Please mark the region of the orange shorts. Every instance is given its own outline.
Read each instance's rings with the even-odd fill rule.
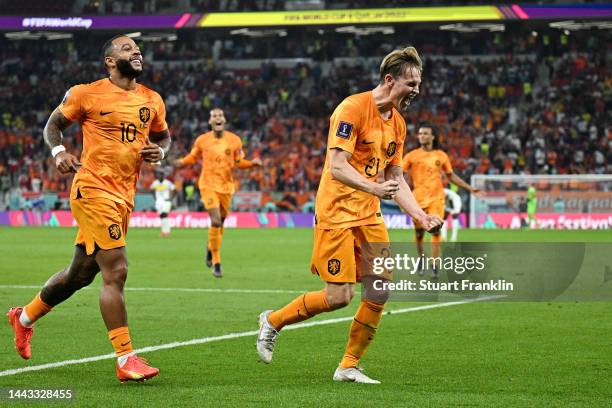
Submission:
[[[445,208],[445,204],[444,199],[440,201],[436,201],[432,202],[429,206],[423,208],[424,212],[429,215],[435,215],[444,220]],[[416,229],[423,229],[423,226],[417,221],[413,219],[414,224]]]
[[[374,257],[388,254],[389,237],[385,223],[336,229],[324,229],[314,228],[314,246],[311,261],[311,272],[320,276],[325,282],[342,283],[353,283],[361,281],[362,273],[362,262],[367,262],[370,266]],[[389,272],[381,276],[387,279],[391,278]],[[368,243],[381,243],[373,245]]]
[[[71,209],[79,228],[75,241],[75,245],[85,245],[87,255],[91,255],[95,250],[96,246],[105,250],[122,247],[126,245],[125,236],[127,232],[131,212],[129,211],[127,206],[109,199],[101,197],[96,197],[86,198],[82,196],[76,198],[71,198]]]
[[[216,208],[220,208],[221,217],[225,217],[228,213],[231,207],[232,198],[232,194],[227,194],[219,193],[215,191],[206,189],[200,189],[200,193],[202,202],[206,209],[208,210]]]

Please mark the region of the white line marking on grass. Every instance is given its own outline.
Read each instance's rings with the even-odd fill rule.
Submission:
[[[174,288],[152,287],[146,287],[142,288],[136,287],[125,287],[124,291],[152,291],[175,292],[189,292],[212,293],[233,293],[256,294],[293,294],[306,292],[308,290],[285,290],[263,289],[249,289],[227,288]],[[41,285],[37,286],[33,285],[0,285],[0,289],[41,289]],[[86,287],[80,290],[98,289],[98,287]]]
[[[136,353],[144,353],[187,346],[207,343],[244,337],[254,336],[258,334],[258,329],[246,332],[232,333],[224,335],[194,339],[187,341],[175,342],[154,346],[145,347],[135,350]],[[113,353],[72,360],[67,360],[58,362],[0,371],[0,377],[20,374],[26,372],[43,370],[71,365],[80,364],[115,358],[115,354]],[[394,315],[424,310],[446,307],[476,302],[485,301],[502,298],[505,296],[488,296],[484,297],[442,303],[425,305],[421,306],[391,310],[385,313]],[[293,330],[348,321],[352,320],[354,316],[347,316],[345,317],[335,318],[297,324],[285,327],[283,331]]]

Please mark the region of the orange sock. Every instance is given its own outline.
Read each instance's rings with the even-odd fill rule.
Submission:
[[[222,227],[214,227],[210,226],[208,234],[208,242],[209,248],[212,253],[212,260],[213,264],[221,263],[220,251],[221,247],[222,235]]]
[[[33,324],[37,320],[45,315],[52,310],[52,307],[43,301],[40,296],[40,291],[30,303],[24,306],[24,311],[27,317],[30,322],[29,324]]]
[[[124,326],[109,331],[108,335],[111,342],[115,351],[117,357],[127,354],[133,351],[133,349],[130,337],[128,327]]]
[[[417,256],[421,256],[424,253],[423,248],[424,235],[422,235],[420,236],[415,233],[415,240],[417,248]]]
[[[344,356],[340,364],[341,368],[356,367],[360,359],[365,353],[375,334],[382,316],[384,305],[368,301],[362,301],[356,313],[349,332],[349,339]]]
[[[315,292],[308,292],[298,297],[282,308],[271,313],[268,318],[271,325],[278,330],[282,329],[286,325],[302,321],[312,317],[320,313],[330,311],[331,309],[327,301],[325,290]]]
[[[441,253],[442,238],[441,234],[437,234],[439,235],[431,235],[431,245],[432,257],[439,257]]]

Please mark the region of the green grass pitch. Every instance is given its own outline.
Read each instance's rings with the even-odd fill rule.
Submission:
[[[383,382],[380,386],[335,383],[330,380],[343,352],[347,339],[349,321],[285,331],[279,337],[273,363],[267,366],[257,361],[253,335],[155,351],[143,355],[162,372],[158,377],[143,384],[121,384],[116,380],[113,359],[0,376],[0,388],[69,388],[75,391],[74,402],[40,404],[34,406],[281,406],[548,407],[595,407],[612,405],[612,307],[608,302],[550,303],[518,303],[486,301],[384,316],[376,338],[362,362],[368,373]],[[308,271],[313,231],[305,229],[226,230],[223,240],[224,279],[215,280],[202,261],[206,230],[174,230],[170,239],[160,238],[158,229],[131,229],[128,237],[129,273],[127,288],[169,288],[155,291],[127,290],[126,295],[132,338],[137,348],[257,330],[256,317],[263,309],[280,307],[297,295],[297,291],[319,289],[323,284]],[[99,276],[90,288],[78,292],[37,323],[33,343],[33,358],[26,362],[13,351],[12,332],[5,319],[0,326],[0,371],[107,354],[112,352],[98,308]],[[65,266],[71,257],[75,229],[29,228],[0,228],[0,310],[28,302],[38,290],[31,288],[16,288],[12,285],[41,286],[50,275]],[[460,231],[460,239],[476,241],[603,241],[612,242],[610,231]],[[353,315],[359,300],[355,299],[349,308],[318,316],[316,320]],[[391,231],[392,241],[411,241],[412,231]],[[387,311],[424,305],[420,303],[389,303]],[[199,288],[222,289],[218,292],[176,291],[171,288]],[[280,290],[276,293],[258,293],[251,290]],[[0,406],[21,406],[4,400]],[[243,293],[226,289],[247,289]]]

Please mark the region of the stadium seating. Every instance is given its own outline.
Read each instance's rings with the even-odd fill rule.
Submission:
[[[566,34],[551,30],[536,36],[521,30],[499,37],[491,36],[479,47],[490,55],[471,54],[475,37],[436,32],[445,39],[439,42],[434,34],[416,43],[426,60],[421,94],[406,117],[409,134],[406,148],[416,148],[415,131],[421,121],[431,121],[439,127],[441,141],[458,173],[468,179],[470,174],[544,174],[607,173],[611,171],[609,112],[611,83],[605,56],[608,32],[600,31]],[[155,60],[140,80],[161,93],[165,100],[174,144],[170,160],[187,152],[196,136],[207,130],[208,110],[219,105],[225,110],[231,128],[243,137],[247,156],[263,158],[263,168],[235,172],[240,190],[273,193],[315,191],[324,161],[328,118],[335,105],[348,94],[370,88],[377,81],[376,62],[394,44],[400,44],[400,38],[357,38],[328,33],[322,36],[322,49],[310,48],[297,36],[270,55],[255,42],[231,37],[232,45],[207,41],[212,60],[194,57],[193,50],[176,49],[172,43],[144,44],[144,57]],[[67,192],[71,180],[56,173],[41,134],[46,118],[72,84],[92,81],[105,75],[96,55],[100,40],[86,36],[78,36],[68,41],[1,41],[0,87],[6,96],[0,104],[0,175],[9,174],[11,190]],[[175,171],[172,176],[178,187],[197,181],[197,167]],[[77,126],[66,133],[64,142],[69,151],[79,154],[82,138]],[[138,188],[144,193],[153,179],[153,170],[144,167]],[[253,66],[232,66],[232,60],[259,57]],[[296,58],[302,51],[307,59],[288,64],[279,57]],[[351,66],[340,57],[354,56]],[[338,58],[331,58],[334,48]]]

